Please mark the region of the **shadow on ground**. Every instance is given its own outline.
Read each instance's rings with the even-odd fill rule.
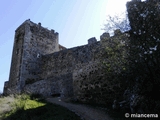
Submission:
[[[33,109],[23,110],[24,109],[16,111],[15,113],[11,115],[4,119],[2,120],[81,120],[80,117],[75,114],[67,109],[58,105],[55,105],[50,103],[46,103],[46,105],[36,108]]]

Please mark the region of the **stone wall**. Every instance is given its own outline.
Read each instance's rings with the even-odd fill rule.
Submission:
[[[101,41],[98,41],[98,42],[94,39],[89,39],[89,44],[86,45],[73,48],[67,49],[57,52],[51,54],[43,55],[39,58],[40,62],[39,61],[40,70],[38,74],[37,74],[41,80],[37,81],[31,80],[30,82],[26,82],[25,88],[24,90],[31,93],[39,93],[44,95],[45,96],[53,95],[58,94],[63,98],[72,98],[81,101],[85,102],[89,100],[90,100],[91,95],[97,94],[101,95],[104,91],[105,88],[101,89],[105,84],[107,84],[106,80],[104,78],[105,71],[104,71],[102,62],[106,60],[106,56],[104,58],[106,41],[102,38],[108,39],[116,39],[122,41],[126,38],[126,40],[128,36],[124,33],[119,32],[115,31],[115,36],[110,37],[107,33],[106,33],[101,36]],[[98,103],[105,103],[104,98],[103,100],[99,97],[93,102],[98,101],[100,102]],[[87,90],[91,92],[92,89],[92,93],[85,94]],[[96,92],[93,90],[97,90],[98,87],[100,91],[96,91]]]
[[[23,49],[24,38],[25,32],[25,26],[20,26],[18,29],[20,30],[16,31],[15,30],[14,46],[13,45],[12,58],[10,71],[9,82],[5,82],[4,89],[4,94],[9,93],[16,92],[14,93],[19,93],[21,88],[20,87],[20,79],[21,69],[20,71],[22,59]],[[10,89],[7,89],[8,88]]]
[[[45,96],[55,95],[59,95],[63,98],[72,98],[79,101],[84,102],[89,102],[103,104],[110,99],[112,105],[115,93],[119,92],[121,88],[120,84],[116,83],[112,83],[113,87],[109,84],[113,81],[108,81],[105,76],[106,72],[103,66],[103,62],[109,60],[109,56],[105,56],[105,48],[107,45],[111,48],[113,42],[120,41],[125,46],[123,50],[126,52],[126,47],[130,47],[130,51],[132,46],[130,40],[139,40],[140,43],[144,40],[149,41],[153,40],[153,43],[147,42],[147,44],[157,46],[156,54],[154,55],[159,55],[159,40],[160,36],[158,32],[160,27],[159,24],[159,3],[156,1],[146,0],[145,2],[141,2],[141,0],[133,0],[127,3],[127,9],[130,23],[131,27],[131,30],[125,33],[122,33],[117,29],[114,36],[110,37],[108,33],[104,33],[100,38],[101,40],[97,42],[97,41],[94,37],[88,40],[88,44],[86,45],[68,49],[58,44],[58,33],[55,33],[53,29],[51,31],[45,28],[41,27],[41,24],[36,24],[28,20],[24,22],[21,26],[17,28],[15,36],[14,43],[10,73],[9,81],[5,82],[4,90],[4,94],[11,94],[24,92],[31,93],[37,93],[41,94]],[[136,112],[145,113],[151,110],[154,110],[153,106],[150,106],[148,103],[151,103],[148,98],[141,95],[142,90],[138,88],[144,88],[143,90],[144,92],[146,88],[150,88],[151,84],[153,80],[144,85],[137,82],[129,88],[124,93],[125,102],[131,111],[132,112]],[[156,84],[159,83],[159,76],[157,80],[154,84],[154,91],[159,90],[159,86]],[[155,64],[153,69],[158,76],[159,64]],[[159,109],[159,103],[157,104],[154,100],[155,104],[155,111]],[[147,109],[142,107],[149,105]],[[122,71],[113,69],[116,71],[120,71],[119,74]],[[141,50],[142,54],[145,52]],[[120,79],[116,76],[118,80]],[[114,90],[116,86],[116,91]],[[159,61],[159,58],[156,60]],[[155,13],[153,12],[155,9]],[[128,55],[130,55],[131,51]],[[112,90],[115,92],[111,92]],[[113,103],[118,104],[116,102]],[[147,110],[146,112],[143,110]],[[136,80],[135,78],[132,79]]]
[[[87,102],[95,104],[106,104],[112,98],[108,95],[114,96],[111,92],[112,90],[111,82],[106,79],[107,78],[106,76],[107,74],[105,66],[103,63],[104,62],[108,61],[108,56],[106,56],[106,52],[105,49],[108,45],[109,42],[107,41],[112,41],[116,40],[123,44],[125,43],[122,41],[127,41],[129,36],[129,34],[125,33],[121,33],[121,31],[119,30],[115,30],[114,34],[115,34],[114,36],[110,37],[108,33],[104,33],[100,38],[101,38],[100,45],[100,49],[96,48],[97,52],[94,52],[94,60],[90,61],[86,64],[77,65],[74,70],[73,73],[73,82],[74,98],[75,100],[83,102]],[[117,85],[119,84],[118,82]]]
[[[5,82],[4,93],[9,94],[9,90],[11,90],[11,93],[17,93],[16,89],[20,92],[35,93],[39,93],[45,96],[55,95],[59,94],[63,98],[73,98],[80,101],[89,101],[92,96],[89,95],[102,94],[103,89],[98,89],[106,83],[103,77],[104,73],[103,66],[102,62],[106,60],[106,57],[104,57],[105,51],[105,47],[107,43],[105,40],[115,39],[120,40],[118,36],[123,36],[123,40],[127,37],[125,33],[121,33],[120,31],[116,30],[114,35],[116,36],[110,37],[108,33],[104,33],[101,37],[101,41],[97,41],[94,37],[88,40],[88,44],[86,45],[76,47],[68,49],[58,44],[58,33],[54,33],[53,29],[50,31],[42,27],[40,23],[36,24],[27,19],[16,31],[16,34],[14,46],[12,62],[9,82]],[[104,99],[103,101],[100,97],[93,101],[99,101],[99,103],[104,103]],[[20,43],[18,45],[16,42],[17,39]],[[96,92],[93,90],[99,90],[97,89],[101,90]],[[14,87],[10,87],[12,83]],[[85,91],[89,91],[88,95]],[[17,76],[14,76],[16,72]],[[19,57],[16,55],[18,53]],[[17,50],[22,49],[19,51]]]
[[[100,43],[101,42],[97,42],[94,44],[90,45],[86,45],[69,49],[63,50],[59,52],[56,52],[52,54],[42,56],[41,60],[42,66],[42,70],[41,79],[46,79],[57,76],[60,76],[61,74],[72,73],[75,68],[76,65],[87,64],[91,61],[95,61],[98,57],[98,54],[101,48]]]
[[[31,20],[26,20],[26,21],[16,29],[15,34],[14,46],[13,49],[11,66],[10,73],[9,81],[7,82],[5,82],[4,94],[15,93],[19,93],[24,90],[23,89],[25,85],[26,82],[32,81],[39,80],[39,76],[36,75],[39,73],[39,59],[42,55],[47,54],[53,53],[54,52],[59,51],[58,37],[58,33],[55,33],[54,30],[49,30],[45,28],[41,27],[41,24],[36,24],[30,21]]]
[[[95,94],[98,95],[98,94],[101,95],[101,88],[100,90],[102,83],[103,85],[105,81],[104,76],[105,72],[102,68],[102,64],[97,60],[98,61],[90,61],[89,64],[83,64],[80,66],[78,66],[74,69],[73,74],[73,84],[74,96],[74,100],[84,102],[90,102],[90,100],[94,97],[95,99],[91,102],[98,103],[103,103],[104,105],[104,101],[100,100],[101,98],[97,96],[94,96]]]
[[[45,28],[41,27],[41,26],[40,22],[38,25],[33,23],[34,22],[28,21],[28,24],[26,24],[26,28],[25,32],[26,32],[24,40],[25,40],[24,45],[25,47],[23,48],[22,65],[21,72],[22,70],[21,79],[20,77],[22,84],[21,82],[22,88],[26,85],[24,84],[31,81],[36,81],[40,79],[37,75],[39,72],[40,67],[39,66],[39,60],[42,55],[49,54],[54,52],[59,51],[58,37],[58,33],[54,33],[54,30],[51,30],[51,31]]]
[[[58,33],[54,33],[53,29],[50,31],[42,27],[40,23],[36,24],[27,19],[16,31],[16,35],[15,39],[19,41],[19,44],[15,43],[13,58],[12,60],[16,62],[12,62],[9,82],[5,82],[4,92],[9,93],[9,88],[11,91],[11,93],[18,93],[9,85],[11,84],[20,92],[24,91],[30,93],[39,93],[45,96],[47,96],[59,94],[62,98],[73,98],[80,101],[88,101],[91,96],[90,95],[94,95],[94,90],[101,90],[96,92],[96,94],[102,94],[102,89],[100,89],[106,82],[103,77],[104,75],[103,65],[102,62],[108,59],[104,58],[105,51],[105,47],[108,42],[104,40],[109,40],[116,39],[122,41],[122,37],[120,38],[122,35],[124,40],[127,37],[125,33],[121,33],[120,31],[116,30],[115,32],[115,36],[110,37],[108,33],[104,33],[101,37],[101,41],[97,41],[94,37],[88,40],[88,44],[86,45],[76,47],[68,49],[58,44]],[[89,94],[85,94],[87,90],[93,90],[93,92]],[[14,76],[15,74],[12,69],[14,69],[18,76]],[[17,53],[19,56],[19,62],[15,60],[18,58]],[[95,101],[99,101],[101,99],[97,98]],[[105,103],[102,99],[100,103]],[[13,66],[17,64],[17,68]],[[17,50],[21,49],[21,51]],[[58,50],[61,49],[61,51]]]
[[[96,61],[100,58],[101,54],[99,54],[102,48],[101,47],[100,42],[96,42],[96,43],[73,48],[64,50],[50,54],[41,56],[40,60],[41,62],[40,63],[41,69],[39,74],[41,81],[35,82],[37,81],[32,81],[26,84],[25,90],[29,91],[33,93],[37,93],[37,91],[41,91],[40,93],[44,95],[45,96],[49,95],[60,94],[62,98],[63,96],[64,98],[69,97],[73,97],[73,74],[74,69],[78,69],[92,62],[94,63]],[[42,90],[39,84],[41,84],[43,87],[44,89],[45,85],[50,85],[45,87],[47,88],[43,90]],[[46,83],[44,86],[44,81],[48,81],[50,83]],[[37,85],[36,89],[34,89],[34,85],[35,86]],[[56,85],[55,87],[55,83],[57,83]],[[30,86],[29,88],[28,90],[28,86]],[[48,89],[50,90],[45,90]]]

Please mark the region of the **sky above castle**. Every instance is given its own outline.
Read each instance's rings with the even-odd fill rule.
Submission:
[[[64,46],[68,48],[79,46],[87,44],[87,40],[92,37],[96,37],[99,41],[100,37],[104,31],[102,29],[104,26],[107,15],[112,15],[116,13],[121,13],[125,10],[125,6],[126,2],[131,0],[74,0],[3,0],[3,3],[1,0],[0,9],[0,52],[0,92],[3,92],[4,81],[8,81],[12,54],[15,30],[21,24],[27,19],[29,19],[34,22],[37,23],[41,22],[42,26],[49,29],[53,29],[59,33],[59,43]]]

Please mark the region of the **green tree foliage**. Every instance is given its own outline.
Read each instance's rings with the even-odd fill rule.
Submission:
[[[129,30],[128,27],[125,29],[130,31],[126,32],[124,33],[129,33],[129,39],[124,38],[120,38],[116,39],[114,37],[108,38],[103,38],[106,39],[106,54],[105,56],[107,60],[105,63],[106,73],[107,79],[112,86],[119,85],[117,84],[121,83],[121,87],[117,87],[112,93],[118,93],[115,98],[124,92],[119,92],[124,90],[122,87],[127,87],[124,85],[128,85],[129,94],[127,99],[130,105],[136,106],[136,110],[140,110],[142,112],[159,112],[160,108],[159,99],[158,95],[160,92],[160,31],[160,23],[159,25],[160,17],[160,0],[148,0],[141,2],[141,0],[133,0],[127,3],[127,9],[129,22],[124,22],[125,25],[121,24],[122,22],[116,22],[119,21],[118,17],[113,18],[109,17],[110,22],[108,22],[105,26],[106,33],[115,29],[120,28],[123,32],[124,30],[119,27],[119,24],[122,28],[129,23],[131,29]],[[142,96],[143,100],[138,100],[135,98],[132,100],[138,103],[131,103],[131,99],[133,95]],[[141,107],[143,101],[144,108]],[[122,45],[121,43],[126,43]],[[120,42],[123,40],[124,42]]]
[[[101,39],[102,41],[102,43],[105,48],[105,52],[104,56],[105,60],[103,61],[104,67],[104,68],[106,71],[105,78],[107,82],[107,85],[109,89],[106,91],[110,94],[112,93],[111,101],[112,99],[112,101],[116,99],[122,99],[122,97],[123,93],[127,86],[125,81],[125,77],[127,73],[128,69],[128,43],[127,34],[124,34],[119,31],[121,30],[116,30],[115,32],[115,36],[107,38],[105,38],[105,37]]]
[[[140,2],[140,1],[135,3],[133,2],[128,4],[129,20],[131,25],[131,29],[130,54],[130,69],[131,71],[130,76],[130,80],[134,81],[136,85],[136,82],[140,83],[139,91],[136,91],[139,93],[157,99],[154,93],[160,93],[160,31],[160,26],[159,22],[160,18],[160,4],[158,1],[154,1],[146,0],[146,2]],[[135,20],[136,17],[136,22]]]
[[[130,30],[130,26],[128,18],[128,14],[125,10],[125,12],[120,14],[115,14],[114,16],[108,15],[106,19],[106,24],[104,24],[104,28],[103,29],[106,33],[110,33],[111,36],[114,34],[116,36],[110,37],[108,38],[103,36],[101,40],[105,42],[103,44],[105,48],[105,53],[104,57],[106,57],[106,60],[102,63],[104,63],[104,69],[106,70],[105,74],[106,73],[105,77],[107,82],[107,85],[106,96],[109,96],[109,94],[112,94],[112,96],[110,96],[110,101],[112,101],[112,102],[116,99],[122,100],[123,94],[127,86],[126,82],[128,71],[128,66],[129,62],[128,58],[129,40],[127,36],[128,33],[124,33],[124,32],[128,31]],[[123,32],[123,34],[121,33],[122,32]]]

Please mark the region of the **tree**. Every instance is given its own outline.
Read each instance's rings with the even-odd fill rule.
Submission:
[[[103,60],[103,67],[105,72],[104,76],[106,83],[102,88],[108,88],[106,89],[105,90],[105,96],[108,102],[113,103],[114,100],[118,100],[118,101],[122,100],[123,95],[124,91],[126,88],[126,76],[128,68],[128,47],[128,40],[126,36],[126,34],[121,33],[120,29],[113,32],[115,32],[115,36],[110,37],[108,36],[107,38],[105,34],[101,36],[101,38],[102,44],[105,49],[105,50],[102,56],[104,57]]]
[[[129,38],[128,40],[125,34],[122,34],[122,32],[126,32],[130,30],[129,19],[128,21],[128,16],[127,12],[126,12],[112,16],[108,15],[106,20],[106,24],[104,24],[104,26],[103,31],[104,29],[106,33],[110,33],[110,35],[113,37],[106,37],[105,34],[101,36],[101,41],[105,41],[102,43],[105,48],[105,52],[104,57],[106,57],[106,59],[107,60],[103,61],[105,72],[106,73],[104,77],[105,77],[107,84],[107,86],[103,86],[103,88],[107,88],[106,91],[106,99],[109,101],[107,102],[117,100],[119,101],[123,99],[123,94],[125,90],[127,87],[126,81],[128,72],[128,63],[129,65],[128,56],[128,49]],[[115,34],[115,36],[113,36],[111,35]],[[112,96],[110,95],[111,93],[112,95]]]
[[[114,30],[119,29],[123,32],[128,31],[130,30],[129,19],[128,21],[128,16],[127,12],[126,12],[119,14],[115,14],[114,16],[108,15],[106,19],[106,24],[104,24],[104,28],[101,30],[105,30],[104,31],[111,34],[112,36],[114,31]]]
[[[137,82],[139,81],[142,85],[143,83],[143,88],[141,85],[141,94],[143,94],[155,97],[153,93],[155,92],[159,92],[160,94],[160,58],[160,38],[160,26],[159,22],[160,18],[160,7],[159,9],[160,3],[156,1],[151,1],[147,0],[147,1],[142,3],[142,2],[132,2],[127,5],[129,15],[129,19],[131,26],[131,35],[130,48],[131,46],[130,53],[130,59],[131,63],[130,66],[132,71],[131,73],[133,81]]]
[[[122,47],[116,47],[121,46],[120,41],[122,39],[114,39],[114,36],[105,40],[107,41],[106,50],[107,58],[108,62],[105,63],[106,67],[109,72],[105,72],[109,75],[108,80],[112,80],[110,83],[127,82],[128,84],[128,91],[125,100],[128,101],[128,108],[132,108],[133,111],[138,112],[144,113],[155,112],[159,113],[160,109],[160,106],[158,94],[160,94],[160,31],[160,11],[160,2],[155,0],[148,0],[141,2],[141,0],[133,0],[127,3],[127,9],[128,15],[127,13],[125,18],[121,19],[118,14],[113,17],[108,16],[107,20],[107,24],[104,25],[104,29],[108,34],[108,32],[113,34],[114,29],[119,29],[123,32],[127,30],[130,36],[129,40],[124,39],[126,44]],[[113,77],[118,69],[119,73],[120,73],[118,77]],[[127,60],[123,55],[127,56]],[[121,69],[125,68],[126,70]]]
[[[137,111],[142,113],[159,112],[160,108],[160,103],[156,102],[160,100],[157,94],[160,94],[160,31],[160,23],[159,25],[160,17],[160,5],[159,1],[153,0],[155,1],[147,0],[141,3],[141,0],[132,0],[131,2],[127,3],[127,6],[128,16],[131,28],[130,33],[130,40],[129,47],[130,45],[129,54],[129,59],[130,63],[129,66],[128,83],[130,84],[129,88],[131,92],[132,91],[129,97],[132,98],[132,102],[130,102],[130,108]],[[136,96],[135,95],[139,97],[133,97],[131,96]],[[136,104],[133,102],[136,101]],[[134,106],[133,108],[131,107]]]

